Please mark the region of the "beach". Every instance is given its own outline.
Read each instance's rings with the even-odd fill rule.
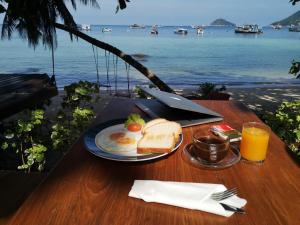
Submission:
[[[280,104],[284,101],[291,101],[300,100],[300,86],[296,87],[295,85],[291,87],[284,87],[264,88],[260,87],[252,88],[230,88],[227,92],[231,94],[231,99],[241,102],[246,105],[258,115],[262,115],[266,113],[274,113]]]
[[[300,84],[299,86],[279,87],[242,87],[228,88],[225,92],[231,94],[230,100],[235,101],[241,102],[259,116],[271,113],[275,113],[276,109],[279,107],[282,102],[287,101],[300,101]],[[112,98],[126,98],[127,90],[122,90],[119,92],[119,96],[111,95],[104,90],[102,90],[100,94],[100,100],[94,104],[94,108],[96,115],[100,113],[109,103]],[[54,114],[58,108],[64,93],[63,91],[60,91],[58,96],[52,98],[52,104],[48,108],[48,113]],[[177,93],[191,94],[196,92],[196,89],[181,89],[181,91],[177,89]],[[137,96],[132,92],[132,98]]]

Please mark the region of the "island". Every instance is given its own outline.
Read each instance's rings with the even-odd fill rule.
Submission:
[[[270,24],[274,26],[276,25],[287,26],[294,25],[298,25],[300,22],[300,11],[297,11],[297,12],[286,18],[279,21],[277,21]]]
[[[220,18],[218,19],[217,19],[210,24],[210,25],[215,26],[235,26],[235,24],[228,21],[224,19]]]

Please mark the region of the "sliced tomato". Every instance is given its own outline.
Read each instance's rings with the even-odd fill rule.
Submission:
[[[141,130],[142,126],[140,124],[136,123],[130,123],[127,127],[128,130],[132,132],[136,132]]]

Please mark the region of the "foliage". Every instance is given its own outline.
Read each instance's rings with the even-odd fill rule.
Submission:
[[[141,98],[145,99],[149,97],[151,97],[145,93],[141,88],[140,86],[135,86],[134,92],[136,93],[139,98]],[[157,87],[153,84],[149,84],[148,87],[148,88],[152,89],[150,88],[155,88]]]
[[[21,165],[16,168],[29,172],[30,172],[32,168],[42,171],[44,168],[46,161],[45,153],[49,149],[57,149],[63,152],[68,149],[74,141],[78,138],[81,133],[88,125],[94,114],[92,108],[92,104],[99,99],[93,95],[99,91],[98,85],[93,83],[80,81],[65,87],[66,96],[63,99],[60,109],[53,120],[46,119],[44,110],[38,109],[25,113],[24,118],[7,123],[1,146],[2,150],[7,151],[12,150],[17,153],[20,158]]]
[[[140,124],[141,126],[145,125],[145,122],[143,118],[140,118],[142,117],[138,114],[133,113],[131,114],[130,114],[124,124],[125,127],[128,128],[128,125],[134,123]]]
[[[134,90],[134,91],[137,95],[139,98],[143,98],[143,99],[147,98],[147,96],[143,90],[142,90],[140,86],[136,86]]]
[[[222,91],[225,91],[226,89],[227,88],[223,85],[221,88],[217,88],[215,84],[207,82],[200,84],[199,89],[199,91],[201,95],[201,97],[206,98],[208,98],[210,94],[214,93],[218,93]]]
[[[3,2],[7,5],[0,4],[0,12],[5,13],[2,29],[1,37],[10,39],[14,30],[18,31],[21,38],[27,40],[29,45],[36,47],[41,40],[45,46],[52,47],[52,46],[56,47],[57,43],[55,24],[57,21],[61,21],[70,28],[77,29],[77,25],[66,4],[67,0],[0,0],[0,3]],[[70,0],[73,9],[76,10],[78,1],[85,5],[90,5],[96,8],[100,8],[97,0]],[[122,9],[126,8],[126,2],[130,2],[127,0],[118,0],[119,4],[118,8]],[[72,40],[72,35],[70,32],[70,36]]]
[[[297,25],[300,21],[300,11],[298,11],[289,16],[279,21],[273,22],[272,25],[276,25],[279,24],[283,26],[288,26],[294,24],[292,25]]]
[[[44,154],[48,148],[42,143],[44,138],[40,136],[41,124],[45,122],[44,114],[43,110],[38,109],[31,112],[30,119],[20,119],[16,121],[11,122],[10,126],[6,131],[4,135],[4,140],[1,146],[3,150],[12,149],[20,156],[22,164],[17,168],[23,170],[30,172],[32,167],[36,167],[39,171],[43,170],[45,163],[45,158]]]
[[[59,111],[56,116],[57,120],[53,123],[51,135],[51,139],[53,143],[53,149],[59,149],[64,150],[68,146],[72,144],[79,136],[81,132],[85,129],[89,122],[93,117],[94,113],[92,109],[92,103],[98,101],[98,96],[93,100],[93,94],[99,93],[99,86],[95,83],[84,81],[79,81],[78,83],[74,83],[69,85],[64,88],[66,95],[63,99],[62,106],[62,110]]]
[[[78,107],[83,103],[90,103],[92,99],[92,94],[95,94],[99,92],[99,88],[98,84],[89,82],[87,81],[79,81],[78,83],[74,83],[64,87],[64,91],[66,92],[66,96],[63,99],[64,103],[63,101],[62,107],[65,108],[74,108]]]
[[[300,0],[290,0],[290,2],[294,5],[298,2],[300,1]]]
[[[300,151],[299,147],[300,143],[300,101],[298,100],[299,101],[288,102],[284,102],[280,105],[275,114],[276,115],[269,115],[265,118],[267,122],[275,133],[287,143],[291,150],[295,152],[299,157],[300,155]]]
[[[298,62],[294,60],[292,61],[292,65],[289,71],[289,73],[295,75],[297,79],[300,79],[300,62]]]

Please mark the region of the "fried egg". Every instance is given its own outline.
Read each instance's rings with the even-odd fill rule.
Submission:
[[[97,146],[98,147],[107,152],[120,155],[131,156],[136,156],[137,154],[137,143],[142,137],[141,131],[134,132],[128,131],[125,127],[124,129],[124,124],[121,124],[113,126],[104,129],[96,135],[95,141]]]

